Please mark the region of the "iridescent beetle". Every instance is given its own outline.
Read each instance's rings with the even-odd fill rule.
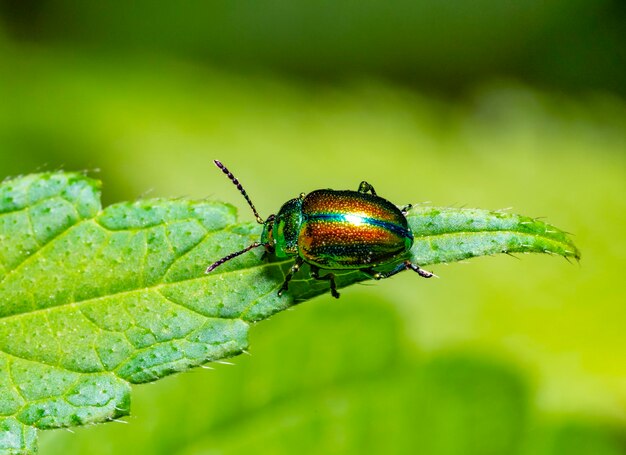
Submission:
[[[309,264],[311,277],[317,280],[326,280],[330,282],[330,290],[333,297],[338,298],[339,294],[336,288],[335,275],[331,272],[321,277],[319,269],[338,270],[359,270],[377,280],[389,277],[409,268],[425,278],[429,278],[434,275],[405,258],[413,243],[414,238],[405,216],[410,205],[401,209],[377,195],[371,184],[362,181],[357,191],[323,189],[304,194],[285,203],[276,214],[270,215],[264,222],[240,182],[221,162],[214,160],[215,164],[233,183],[244,197],[251,208],[259,224],[264,224],[260,242],[255,242],[243,250],[232,253],[213,263],[205,271],[209,273],[222,264],[254,248],[264,246],[267,252],[279,258],[295,257],[295,261],[278,292],[279,297],[288,289],[289,282],[304,263]],[[381,266],[388,268],[397,262],[396,266],[385,272],[377,271]]]

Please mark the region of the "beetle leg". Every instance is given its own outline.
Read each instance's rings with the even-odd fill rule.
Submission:
[[[361,269],[361,271],[367,274],[373,278],[378,280],[390,277],[402,271],[410,269],[414,271],[424,278],[429,278],[435,275],[428,271],[422,269],[417,265],[412,263],[408,260],[407,260],[397,265],[394,269],[387,272],[378,272],[371,268],[367,269]]]
[[[358,191],[360,193],[364,193],[371,192],[372,195],[376,195],[376,193],[373,186],[367,182],[366,181],[362,181],[359,186]]]
[[[406,268],[412,270],[420,275],[421,277],[428,278],[435,276],[433,273],[420,268],[418,265],[414,264],[407,260],[407,261],[404,262]]]
[[[338,292],[336,288],[335,276],[333,273],[329,273],[323,276],[319,276],[319,267],[311,265],[311,269],[310,273],[311,277],[317,280],[325,280],[330,281],[330,287],[331,295],[335,298],[339,298],[340,294]]]
[[[302,258],[298,257],[288,273],[286,274],[285,279],[279,291],[278,292],[278,296],[282,296],[283,292],[288,290],[288,284],[289,282],[292,278],[294,274],[298,272],[303,263],[304,262]]]

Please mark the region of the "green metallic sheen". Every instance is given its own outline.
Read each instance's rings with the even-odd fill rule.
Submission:
[[[282,258],[294,256],[298,255],[298,247],[297,243],[303,216],[301,208],[304,194],[301,197],[290,200],[284,204],[274,218],[270,217],[264,224],[261,243],[265,243],[270,245],[276,257]]]

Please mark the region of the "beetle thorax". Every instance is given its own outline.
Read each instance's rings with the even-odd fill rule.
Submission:
[[[302,221],[302,198],[295,198],[284,204],[276,215],[273,220],[269,219],[266,221],[262,237],[262,242],[268,243],[274,247],[274,254],[278,257],[286,257],[298,255],[298,249],[297,245],[300,228]]]

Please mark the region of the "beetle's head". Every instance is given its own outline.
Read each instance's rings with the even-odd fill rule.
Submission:
[[[266,250],[271,253],[274,253],[275,248],[274,231],[274,227],[275,215],[271,214],[264,223],[261,239],[261,243],[265,246]]]

